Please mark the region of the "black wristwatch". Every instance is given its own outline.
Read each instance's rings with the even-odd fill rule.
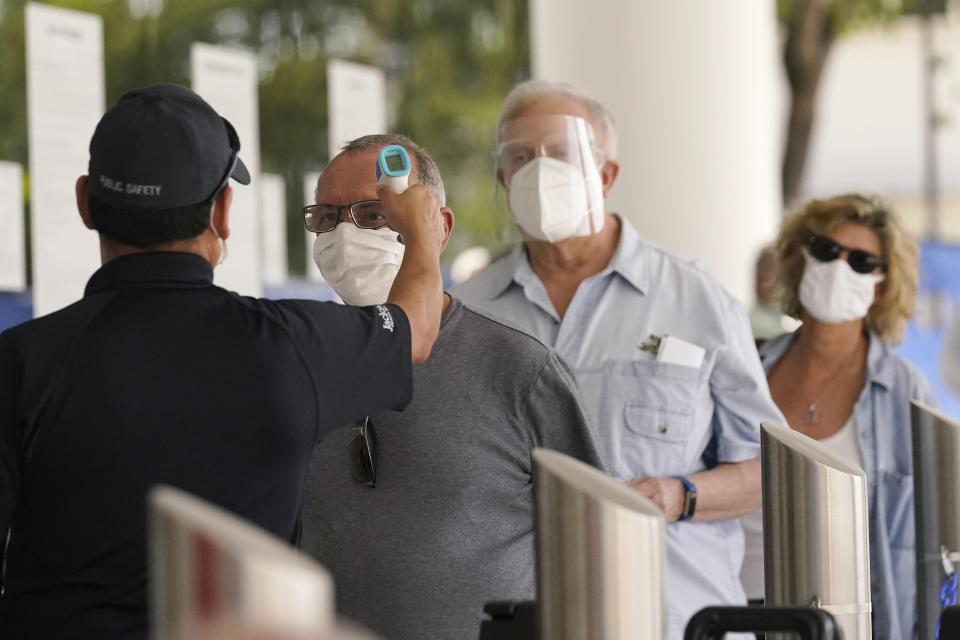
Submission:
[[[685,496],[684,507],[681,515],[677,521],[686,521],[691,519],[695,513],[697,498],[697,488],[690,480],[683,476],[673,476],[683,484],[686,490]]]

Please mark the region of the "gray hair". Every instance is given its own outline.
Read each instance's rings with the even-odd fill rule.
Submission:
[[[415,167],[417,181],[427,187],[431,194],[442,206],[446,204],[445,189],[439,169],[436,163],[427,151],[405,136],[398,134],[373,134],[360,137],[346,143],[341,149],[341,153],[354,153],[374,148],[379,148],[390,145],[400,145],[416,158]]]
[[[581,104],[590,114],[590,122],[598,139],[598,145],[605,158],[615,159],[617,151],[617,136],[612,115],[604,105],[567,83],[532,79],[517,84],[506,96],[499,117],[497,129],[497,144],[502,142],[502,132],[504,124],[515,117],[529,105],[543,98],[558,97],[569,99]]]

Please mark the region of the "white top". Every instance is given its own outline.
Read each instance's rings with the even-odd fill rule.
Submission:
[[[745,554],[740,576],[748,599],[764,599],[763,533],[762,528],[762,510],[758,509],[741,518],[745,536]],[[831,450],[858,467],[863,469],[863,458],[856,435],[855,416],[852,412],[849,418],[839,431],[818,441],[822,444],[829,446]]]

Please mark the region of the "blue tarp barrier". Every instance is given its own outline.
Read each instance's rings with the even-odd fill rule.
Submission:
[[[920,279],[917,296],[917,306],[914,318],[908,325],[903,342],[896,351],[923,371],[931,383],[944,412],[954,418],[960,419],[960,395],[945,386],[940,373],[941,359],[946,356],[943,349],[945,332],[955,313],[960,313],[960,245],[955,245],[928,241],[921,244],[920,267]],[[951,354],[955,358],[960,358],[959,354]]]
[[[10,293],[0,292],[0,331],[25,321],[31,319],[32,315],[32,299],[29,291],[25,293]]]

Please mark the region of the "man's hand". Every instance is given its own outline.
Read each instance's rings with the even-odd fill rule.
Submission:
[[[712,469],[689,475],[688,479],[697,487],[697,505],[692,521],[719,521],[737,518],[760,507],[761,489],[761,467],[759,457],[735,463],[722,463]],[[665,513],[668,523],[677,520],[682,514],[686,496],[685,486],[678,479],[669,477],[637,478],[626,484],[654,502]]]
[[[427,358],[438,333],[443,307],[443,289],[439,263],[439,257],[445,241],[445,232],[440,212],[440,205],[423,184],[411,185],[403,194],[395,194],[391,187],[381,186],[377,189],[389,227],[404,237],[406,249],[387,301],[402,308],[408,319],[411,331],[411,355],[414,363],[422,362]]]
[[[396,194],[390,186],[379,186],[376,192],[383,206],[384,212],[389,227],[403,236],[406,244],[423,245],[425,249],[434,251],[439,256],[445,237],[445,231],[440,212],[440,203],[435,200],[427,187],[421,184],[414,184],[401,194]]]
[[[667,522],[673,522],[679,519],[683,512],[686,490],[681,481],[675,478],[661,477],[637,478],[627,483],[630,487],[653,502],[665,515]]]

